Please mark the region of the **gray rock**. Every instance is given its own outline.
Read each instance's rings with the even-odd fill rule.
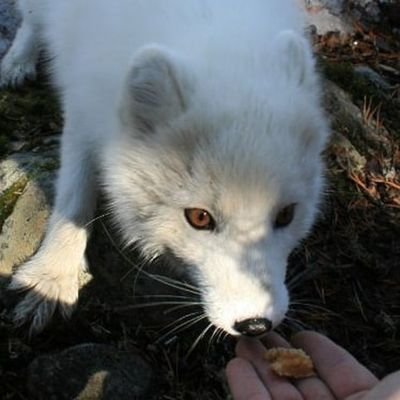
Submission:
[[[4,160],[0,161],[0,196],[17,181],[23,177],[35,180],[45,193],[49,200],[52,196],[52,188],[56,170],[58,166],[58,149],[54,147],[37,153],[31,152],[13,154]]]
[[[0,235],[0,270],[3,277],[9,277],[12,272],[12,268],[22,262],[36,250],[42,238],[44,230],[49,213],[48,204],[45,195],[36,182],[28,182],[23,193],[18,200],[15,206],[12,214],[4,223],[2,232]]]
[[[345,3],[345,0],[305,0],[305,1],[308,6],[315,7],[324,7],[328,9],[332,14],[336,15],[340,15],[343,11]]]
[[[379,74],[370,67],[366,65],[359,65],[354,67],[354,72],[359,75],[363,77],[376,86],[377,88],[387,92],[395,89],[395,86],[392,85]]]
[[[330,31],[337,31],[344,34],[353,32],[353,22],[356,21],[369,24],[369,23],[378,24],[388,20],[394,25],[398,26],[400,22],[398,17],[400,12],[400,7],[397,0],[303,0],[298,0],[300,4],[304,7],[307,13],[308,24],[315,26],[318,34],[324,34]]]
[[[32,399],[42,400],[69,400],[73,399],[80,400],[100,400],[143,399],[150,400],[152,393],[153,371],[147,362],[139,355],[133,352],[120,350],[108,345],[94,344],[89,343],[72,347],[53,355],[40,356],[31,363],[28,369],[28,391]]]
[[[368,16],[368,18],[375,22],[378,22],[380,17],[380,8],[378,2],[375,0],[353,0],[351,5],[360,13],[360,16],[364,15]]]
[[[398,26],[400,22],[398,19],[400,8],[398,0],[351,0],[348,4],[348,8],[350,12],[354,19],[364,22],[368,23],[377,24],[385,23],[389,20],[392,24]]]
[[[3,55],[9,46],[17,28],[19,24],[20,20],[15,8],[15,0],[1,0],[0,5],[0,57]]]
[[[55,175],[56,157],[55,151],[48,151],[41,154],[27,153],[15,154],[0,162],[0,207],[2,207],[3,199],[12,197],[12,203],[7,210],[0,210],[0,214],[5,213],[5,220],[0,226],[0,287],[10,276],[14,267],[33,254],[37,248],[43,236],[50,210]]]
[[[392,143],[389,132],[382,126],[378,126],[374,123],[373,118],[368,116],[366,110],[362,110],[354,104],[349,94],[347,93],[332,82],[326,81],[324,92],[325,106],[331,118],[331,125],[334,132],[341,133],[332,136],[332,144],[344,149],[342,154],[343,158],[343,162],[347,162],[350,170],[362,169],[366,161],[358,152],[365,153],[367,148],[374,149],[385,150],[389,155],[392,150]],[[367,103],[363,107],[368,108]]]
[[[343,0],[298,0],[305,10],[306,14],[307,23],[315,27],[318,34],[324,34],[331,31],[338,31],[342,33],[348,33],[352,31],[352,27],[348,20],[347,16],[343,12]]]
[[[361,110],[354,104],[349,94],[332,82],[326,81],[324,88],[324,96],[325,106],[331,119],[332,126],[334,130],[341,131],[344,126],[347,130],[350,137],[357,135],[362,135],[364,131],[362,116]]]

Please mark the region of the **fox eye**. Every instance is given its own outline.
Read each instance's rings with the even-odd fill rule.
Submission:
[[[214,220],[210,213],[206,210],[198,208],[188,208],[184,210],[186,219],[190,225],[194,228],[198,230],[214,230],[216,225]]]
[[[294,217],[296,204],[293,203],[281,209],[278,213],[275,220],[274,224],[274,228],[283,228],[289,226],[292,221]]]

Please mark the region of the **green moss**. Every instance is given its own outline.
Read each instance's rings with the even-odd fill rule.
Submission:
[[[4,223],[7,218],[12,212],[18,199],[23,192],[28,182],[28,177],[22,177],[4,192],[0,197],[0,234]]]
[[[56,170],[59,169],[60,165],[59,160],[57,159],[49,159],[42,163],[41,163],[39,167],[37,168],[41,171],[46,171],[51,172]]]

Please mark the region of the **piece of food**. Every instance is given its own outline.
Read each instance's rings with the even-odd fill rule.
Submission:
[[[302,350],[298,349],[277,347],[267,350],[265,357],[270,364],[273,371],[280,376],[292,378],[303,378],[315,375],[312,359]]]

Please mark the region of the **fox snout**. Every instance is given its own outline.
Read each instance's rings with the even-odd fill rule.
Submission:
[[[204,278],[204,282],[200,283],[205,311],[211,323],[234,336],[242,335],[252,337],[259,337],[276,327],[282,322],[288,309],[289,301],[288,291],[283,280],[278,281],[278,277],[265,273],[263,275],[254,273],[247,269],[226,271],[226,275],[216,273],[215,268],[210,275]]]

